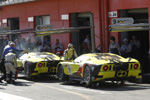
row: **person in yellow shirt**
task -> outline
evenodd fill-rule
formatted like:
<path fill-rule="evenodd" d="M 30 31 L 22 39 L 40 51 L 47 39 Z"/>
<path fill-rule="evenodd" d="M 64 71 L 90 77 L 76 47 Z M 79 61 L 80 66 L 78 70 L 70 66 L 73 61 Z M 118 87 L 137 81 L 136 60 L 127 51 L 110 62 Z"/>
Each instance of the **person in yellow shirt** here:
<path fill-rule="evenodd" d="M 76 50 L 74 49 L 73 44 L 69 43 L 68 46 L 68 47 L 64 52 L 64 60 L 74 60 L 77 56 Z"/>

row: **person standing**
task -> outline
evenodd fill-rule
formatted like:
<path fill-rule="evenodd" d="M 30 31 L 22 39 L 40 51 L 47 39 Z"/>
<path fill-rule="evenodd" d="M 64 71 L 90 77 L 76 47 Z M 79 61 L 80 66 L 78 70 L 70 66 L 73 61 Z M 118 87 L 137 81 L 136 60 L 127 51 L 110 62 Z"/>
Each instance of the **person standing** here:
<path fill-rule="evenodd" d="M 139 40 L 137 40 L 137 39 L 133 34 L 132 39 L 130 43 L 130 44 L 132 47 L 132 57 L 138 59 L 140 58 L 141 54 L 141 44 Z"/>
<path fill-rule="evenodd" d="M 11 41 L 10 42 L 9 40 L 8 45 L 6 45 L 3 51 L 3 53 L 1 57 L 0 68 L 1 69 L 2 69 L 3 76 L 0 78 L 0 81 L 4 80 L 5 78 L 6 80 L 6 75 L 5 62 L 5 55 L 7 55 L 11 49 L 13 52 L 23 52 L 21 51 L 27 52 L 27 50 L 19 50 L 15 48 L 15 43 Z"/>
<path fill-rule="evenodd" d="M 90 39 L 88 35 L 86 35 L 86 37 L 83 42 L 82 47 L 83 47 L 82 50 L 83 48 L 83 53 L 87 53 L 90 52 Z"/>
<path fill-rule="evenodd" d="M 56 41 L 54 45 L 52 47 L 54 53 L 60 52 L 61 54 L 63 51 L 63 47 L 61 43 L 60 44 L 59 39 L 56 39 Z"/>
<path fill-rule="evenodd" d="M 73 44 L 69 43 L 68 46 L 68 47 L 64 52 L 64 60 L 74 60 L 77 56 L 76 50 L 74 49 Z"/>
<path fill-rule="evenodd" d="M 121 47 L 121 55 L 124 57 L 130 57 L 131 56 L 131 52 L 132 48 L 130 44 L 129 43 L 128 39 L 125 38 L 123 41 L 123 45 Z"/>
<path fill-rule="evenodd" d="M 5 63 L 6 75 L 6 79 L 7 83 L 14 83 L 15 81 L 16 72 L 17 64 L 17 58 L 15 53 L 13 53 L 13 50 L 9 50 L 9 51 L 5 56 Z"/>
<path fill-rule="evenodd" d="M 109 52 L 112 53 L 120 55 L 121 53 L 120 54 L 120 49 L 119 44 L 115 41 L 115 37 L 111 36 L 110 39 Z"/>

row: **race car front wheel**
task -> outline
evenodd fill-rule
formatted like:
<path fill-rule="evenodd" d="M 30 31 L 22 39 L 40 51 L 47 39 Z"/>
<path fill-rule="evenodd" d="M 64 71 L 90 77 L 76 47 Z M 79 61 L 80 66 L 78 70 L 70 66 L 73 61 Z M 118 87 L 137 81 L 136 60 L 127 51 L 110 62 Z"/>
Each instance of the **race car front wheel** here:
<path fill-rule="evenodd" d="M 91 71 L 89 66 L 86 66 L 84 70 L 84 72 L 83 79 L 86 87 L 87 87 L 91 86 L 92 82 L 91 77 Z"/>

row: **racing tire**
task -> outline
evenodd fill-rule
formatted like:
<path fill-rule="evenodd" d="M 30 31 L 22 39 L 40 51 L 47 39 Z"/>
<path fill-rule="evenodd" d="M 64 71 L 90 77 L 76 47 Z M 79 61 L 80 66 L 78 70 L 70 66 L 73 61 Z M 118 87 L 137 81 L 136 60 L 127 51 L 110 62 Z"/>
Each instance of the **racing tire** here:
<path fill-rule="evenodd" d="M 90 67 L 88 66 L 86 66 L 84 70 L 83 80 L 85 84 L 86 87 L 91 87 L 92 85 L 92 80 L 91 76 L 92 78 Z"/>
<path fill-rule="evenodd" d="M 58 68 L 57 76 L 60 81 L 64 81 L 65 77 L 64 79 L 64 70 L 62 65 L 61 64 Z"/>

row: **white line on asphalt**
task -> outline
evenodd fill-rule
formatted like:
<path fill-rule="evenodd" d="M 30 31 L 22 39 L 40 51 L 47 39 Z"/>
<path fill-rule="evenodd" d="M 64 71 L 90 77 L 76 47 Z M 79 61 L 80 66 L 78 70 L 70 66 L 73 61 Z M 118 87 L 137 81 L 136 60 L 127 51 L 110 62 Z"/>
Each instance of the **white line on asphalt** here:
<path fill-rule="evenodd" d="M 104 94 L 111 94 L 113 93 L 102 91 L 104 90 L 97 90 L 85 88 L 81 88 L 80 86 L 80 88 L 71 86 L 61 86 L 64 88 L 72 90 L 73 89 L 74 90 L 83 91 L 92 92 Z"/>
<path fill-rule="evenodd" d="M 86 100 L 92 100 L 86 95 L 84 95 L 80 93 L 71 91 L 58 88 L 51 86 L 43 84 L 37 83 L 37 84 L 42 86 L 45 87 L 57 90 L 59 91 L 68 93 L 79 96 L 85 99 Z"/>
<path fill-rule="evenodd" d="M 33 100 L 28 98 L 23 97 L 10 94 L 6 93 L 0 92 L 0 100 Z"/>

